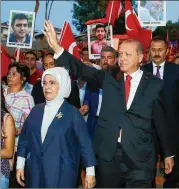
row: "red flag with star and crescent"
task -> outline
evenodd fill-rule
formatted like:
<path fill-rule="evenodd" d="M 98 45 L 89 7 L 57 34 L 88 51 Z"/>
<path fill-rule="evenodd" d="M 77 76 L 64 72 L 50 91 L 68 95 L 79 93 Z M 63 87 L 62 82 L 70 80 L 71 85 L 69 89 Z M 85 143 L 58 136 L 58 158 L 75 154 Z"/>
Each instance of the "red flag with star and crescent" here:
<path fill-rule="evenodd" d="M 79 50 L 76 42 L 74 37 L 69 23 L 65 21 L 63 27 L 61 31 L 61 35 L 59 40 L 59 44 L 66 50 L 77 58 L 80 59 L 81 59 L 79 52 Z"/>
<path fill-rule="evenodd" d="M 96 23 L 100 23 L 107 24 L 108 22 L 112 25 L 114 25 L 115 22 L 118 18 L 122 11 L 122 5 L 120 0 L 110 0 L 107 7 L 106 11 L 106 15 L 105 18 L 101 18 L 93 20 L 90 20 L 84 23 L 87 25 L 88 25 Z"/>
<path fill-rule="evenodd" d="M 125 1 L 125 15 L 126 29 L 127 35 L 128 35 L 130 39 L 134 39 L 137 40 L 142 43 L 143 46 L 145 50 L 150 46 L 151 38 L 152 40 L 152 34 L 151 30 L 146 29 L 141 27 L 140 23 L 130 1 L 128 0 L 129 1 Z"/>

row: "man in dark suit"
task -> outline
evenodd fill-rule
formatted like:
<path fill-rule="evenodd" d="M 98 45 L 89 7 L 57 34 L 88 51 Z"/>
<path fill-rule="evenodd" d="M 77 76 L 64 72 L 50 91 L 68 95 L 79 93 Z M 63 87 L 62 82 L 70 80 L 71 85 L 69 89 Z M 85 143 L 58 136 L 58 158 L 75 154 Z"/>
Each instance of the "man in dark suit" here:
<path fill-rule="evenodd" d="M 93 83 L 87 83 L 86 88 L 84 99 L 84 104 L 88 106 L 88 113 L 87 124 L 89 133 L 91 137 L 92 139 L 95 129 L 96 128 L 100 110 L 101 106 L 102 98 L 102 89 L 100 89 Z M 115 67 L 116 69 L 116 74 L 119 70 L 119 68 L 116 64 L 117 58 L 117 53 L 115 49 L 109 46 L 107 46 L 102 48 L 101 53 L 100 66 L 102 70 L 104 70 L 109 71 Z"/>
<path fill-rule="evenodd" d="M 54 50 L 57 66 L 63 66 L 71 71 L 77 77 L 81 76 L 87 81 L 92 81 L 101 88 L 103 89 L 103 97 L 101 109 L 98 120 L 98 127 L 95 132 L 94 141 L 94 146 L 98 159 L 98 164 L 97 187 L 104 187 L 115 188 L 124 186 L 127 187 L 151 187 L 154 175 L 155 165 L 155 152 L 153 136 L 153 132 L 156 130 L 159 136 L 164 153 L 165 159 L 165 171 L 167 174 L 171 172 L 173 167 L 174 162 L 172 156 L 174 152 L 171 152 L 170 141 L 168 137 L 167 125 L 165 119 L 166 111 L 163 99 L 163 84 L 161 80 L 154 76 L 139 69 L 139 65 L 143 58 L 143 47 L 138 41 L 132 40 L 127 40 L 122 43 L 119 50 L 119 55 L 118 62 L 120 65 L 120 72 L 114 77 L 110 72 L 100 71 L 85 65 L 67 52 L 60 46 L 58 44 L 55 31 L 50 21 L 46 21 L 44 25 L 45 29 L 43 32 L 46 36 L 50 47 Z M 155 127 L 153 128 L 152 122 L 154 122 Z"/>
<path fill-rule="evenodd" d="M 179 106 L 178 102 L 179 98 L 179 93 L 177 93 L 178 89 L 177 83 L 179 80 L 179 66 L 173 63 L 166 62 L 166 58 L 168 53 L 168 46 L 167 41 L 163 38 L 159 36 L 157 36 L 152 39 L 150 47 L 150 57 L 152 61 L 151 63 L 147 64 L 143 67 L 144 70 L 151 73 L 155 75 L 164 81 L 164 98 L 165 100 L 168 113 L 167 116 L 168 125 L 169 127 L 170 139 L 172 142 L 172 146 L 175 151 L 175 155 L 174 159 L 175 161 L 175 165 L 173 170 L 171 174 L 167 175 L 165 180 L 164 187 L 171 188 L 176 188 L 177 184 L 178 181 L 179 183 Z"/>

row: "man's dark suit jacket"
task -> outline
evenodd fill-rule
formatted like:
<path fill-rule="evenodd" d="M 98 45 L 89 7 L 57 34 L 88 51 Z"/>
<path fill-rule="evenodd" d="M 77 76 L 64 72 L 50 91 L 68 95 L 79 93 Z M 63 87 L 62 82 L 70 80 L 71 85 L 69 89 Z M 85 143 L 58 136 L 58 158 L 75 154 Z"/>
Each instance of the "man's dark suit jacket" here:
<path fill-rule="evenodd" d="M 144 72 L 133 101 L 130 108 L 126 110 L 124 79 L 124 74 L 120 71 L 115 78 L 108 72 L 98 70 L 87 66 L 66 51 L 64 51 L 60 57 L 56 61 L 56 66 L 62 66 L 69 70 L 77 77 L 81 77 L 88 82 L 89 81 L 93 81 L 97 86 L 103 90 L 103 97 L 101 109 L 98 121 L 98 125 L 94 138 L 94 146 L 97 156 L 107 161 L 111 161 L 115 156 L 118 144 L 118 134 L 121 128 L 122 130 L 122 138 L 121 145 L 124 155 L 129 167 L 137 169 L 142 169 L 153 170 L 155 166 L 155 152 L 153 136 L 153 131 L 156 130 L 159 136 L 165 157 L 173 156 L 173 153 L 169 150 L 171 149 L 168 137 L 167 125 L 165 120 L 166 114 L 165 104 L 163 102 L 163 82 L 159 79 L 149 73 Z M 155 128 L 153 128 L 152 121 L 154 122 Z"/>
<path fill-rule="evenodd" d="M 95 129 L 97 125 L 97 120 L 98 120 L 96 115 L 97 113 L 99 101 L 99 90 L 100 90 L 99 88 L 91 87 L 87 84 L 85 92 L 84 100 L 84 104 L 88 105 L 89 110 L 88 111 L 87 125 L 89 134 L 92 139 L 93 137 L 93 135 L 95 131 Z M 88 87 L 88 91 L 87 89 Z"/>
<path fill-rule="evenodd" d="M 34 83 L 32 91 L 31 95 L 32 95 L 34 99 L 35 105 L 42 103 L 46 102 L 45 101 L 44 95 L 43 93 L 43 89 L 41 85 L 41 80 L 37 80 L 35 84 Z M 80 105 L 79 90 L 77 85 L 76 82 L 72 81 L 71 82 L 71 93 L 69 97 L 68 99 L 67 97 L 67 101 L 72 105 L 79 109 L 80 109 L 81 106 Z"/>
<path fill-rule="evenodd" d="M 164 84 L 164 99 L 166 104 L 167 112 L 167 118 L 169 128 L 170 138 L 174 148 L 174 150 L 178 150 L 175 148 L 179 148 L 179 103 L 179 92 L 178 94 L 179 88 L 179 84 L 178 86 L 179 78 L 179 67 L 177 64 L 166 62 L 164 66 L 163 82 Z M 143 65 L 143 70 L 144 70 L 153 74 L 153 66 L 151 62 L 150 64 Z"/>
<path fill-rule="evenodd" d="M 100 90 L 99 86 L 92 82 L 88 82 L 86 86 L 85 96 L 84 97 L 84 104 L 87 104 L 89 109 L 88 114 L 87 125 L 89 133 L 91 137 L 92 139 L 94 134 L 94 133 L 97 126 L 97 121 L 98 119 L 96 115 L 97 113 L 99 101 L 99 94 Z M 110 67 L 105 71 L 107 71 L 112 75 L 115 77 L 116 77 L 116 75 L 119 71 L 120 70 L 118 66 L 114 69 Z"/>

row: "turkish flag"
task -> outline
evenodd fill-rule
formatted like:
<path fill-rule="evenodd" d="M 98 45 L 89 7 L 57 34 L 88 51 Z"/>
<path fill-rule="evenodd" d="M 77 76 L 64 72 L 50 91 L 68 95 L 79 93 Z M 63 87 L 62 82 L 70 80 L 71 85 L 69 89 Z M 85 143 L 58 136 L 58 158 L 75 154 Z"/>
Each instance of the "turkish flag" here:
<path fill-rule="evenodd" d="M 11 61 L 10 56 L 4 46 L 1 44 L 1 77 L 3 77 L 8 71 L 8 67 L 10 63 L 11 65 Z"/>
<path fill-rule="evenodd" d="M 134 39 L 140 41 L 143 46 L 145 50 L 149 47 L 151 40 L 152 36 L 152 32 L 151 31 L 144 28 L 142 28 L 136 15 L 134 9 L 133 9 L 130 1 L 125 1 L 125 17 L 126 27 L 126 31 L 130 39 Z"/>
<path fill-rule="evenodd" d="M 121 1 L 119 0 L 111 0 L 113 1 L 109 1 L 106 11 L 106 15 L 105 18 L 101 18 L 93 20 L 90 20 L 85 23 L 87 25 L 93 24 L 96 23 L 100 23 L 107 24 L 108 22 L 112 25 L 114 25 L 115 22 L 118 18 L 121 13 L 122 7 Z"/>
<path fill-rule="evenodd" d="M 79 52 L 79 50 L 76 42 L 74 37 L 69 23 L 65 21 L 65 22 L 61 31 L 61 35 L 59 41 L 60 46 L 61 46 L 70 53 L 76 57 L 76 58 L 81 59 Z"/>

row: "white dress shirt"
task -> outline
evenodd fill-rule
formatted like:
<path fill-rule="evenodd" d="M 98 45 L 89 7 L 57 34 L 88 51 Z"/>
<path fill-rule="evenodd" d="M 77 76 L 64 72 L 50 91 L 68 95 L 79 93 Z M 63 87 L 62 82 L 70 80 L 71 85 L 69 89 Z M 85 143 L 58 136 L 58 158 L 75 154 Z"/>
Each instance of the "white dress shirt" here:
<path fill-rule="evenodd" d="M 160 74 L 160 79 L 164 80 L 163 79 L 164 72 L 165 60 L 164 62 L 159 65 L 158 65 L 153 62 L 152 61 L 153 69 L 153 75 L 156 75 L 157 73 L 157 66 L 160 66 L 159 72 Z"/>
<path fill-rule="evenodd" d="M 127 105 L 127 110 L 129 109 L 132 103 L 137 89 L 143 74 L 143 71 L 139 69 L 137 71 L 129 75 L 132 77 L 130 84 L 131 83 L 130 91 L 128 100 Z M 128 75 L 124 73 L 124 81 L 126 80 L 126 76 Z"/>
<path fill-rule="evenodd" d="M 85 82 L 82 88 L 79 88 L 79 92 L 80 102 L 81 107 L 82 106 L 84 102 L 84 100 L 86 89 L 86 84 L 88 83 Z M 77 82 L 78 82 L 78 81 L 77 80 Z"/>
<path fill-rule="evenodd" d="M 100 116 L 99 115 L 101 107 L 102 99 L 102 89 L 99 89 L 99 98 L 97 111 L 96 116 Z"/>
<path fill-rule="evenodd" d="M 143 71 L 139 69 L 137 71 L 129 75 L 132 77 L 132 78 L 130 82 L 131 86 L 130 87 L 130 91 L 128 100 L 127 105 L 127 110 L 129 109 L 132 103 L 137 90 L 139 84 L 143 74 Z M 119 144 L 121 142 L 122 128 L 120 132 L 120 137 L 118 139 Z M 124 82 L 126 79 L 127 73 L 126 75 L 124 72 Z"/>

